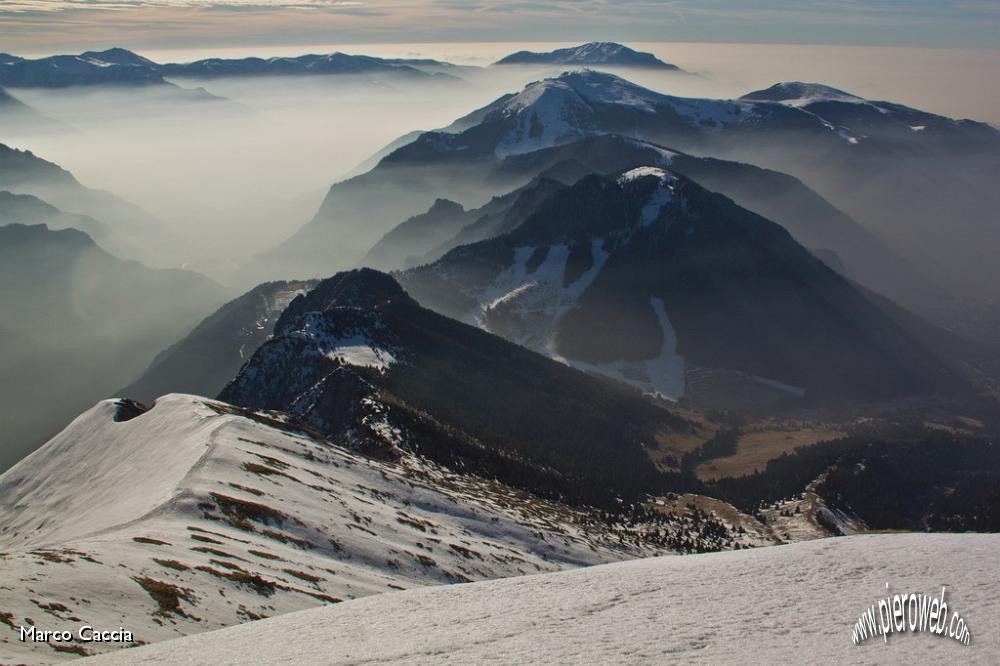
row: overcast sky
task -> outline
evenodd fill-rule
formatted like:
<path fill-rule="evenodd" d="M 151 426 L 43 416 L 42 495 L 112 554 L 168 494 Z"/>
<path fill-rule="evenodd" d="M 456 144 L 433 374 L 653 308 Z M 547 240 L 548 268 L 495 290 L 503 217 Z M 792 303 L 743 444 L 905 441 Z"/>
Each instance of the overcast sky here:
<path fill-rule="evenodd" d="M 608 40 L 891 45 L 895 46 L 1000 48 L 1000 0 L 551 0 L 159 0 L 0 0 L 0 49 L 16 53 L 41 54 L 120 45 L 136 49 L 195 48 L 209 46 L 263 46 L 309 44 L 359 44 L 369 42 L 571 41 Z"/>

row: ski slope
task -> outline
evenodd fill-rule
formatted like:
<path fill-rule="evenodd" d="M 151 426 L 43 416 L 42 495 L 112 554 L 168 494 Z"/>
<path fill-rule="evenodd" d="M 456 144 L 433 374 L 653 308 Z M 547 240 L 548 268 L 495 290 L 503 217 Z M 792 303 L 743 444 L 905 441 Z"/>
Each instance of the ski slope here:
<path fill-rule="evenodd" d="M 549 663 L 574 664 L 615 663 L 784 664 L 952 663 L 989 664 L 1000 661 L 1000 584 L 995 576 L 1000 559 L 1000 535 L 895 534 L 845 537 L 744 551 L 639 560 L 556 573 L 385 594 L 95 658 L 93 664 L 184 664 Z M 935 634 L 906 633 L 852 644 L 851 629 L 861 613 L 885 594 L 887 581 L 891 592 L 938 594 L 942 586 L 948 586 L 947 602 L 968 621 L 972 637 L 969 647 Z"/>

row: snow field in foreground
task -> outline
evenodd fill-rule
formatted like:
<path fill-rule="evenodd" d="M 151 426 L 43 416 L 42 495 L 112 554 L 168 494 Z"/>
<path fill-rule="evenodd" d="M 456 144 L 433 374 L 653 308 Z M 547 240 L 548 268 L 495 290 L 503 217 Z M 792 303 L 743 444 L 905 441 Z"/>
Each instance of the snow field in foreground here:
<path fill-rule="evenodd" d="M 1000 535 L 895 534 L 846 537 L 743 551 L 631 561 L 555 573 L 379 595 L 96 658 L 95 664 L 457 663 L 702 663 L 706 664 L 785 663 L 996 663 L 1000 658 L 1000 584 L 995 576 L 1000 558 Z M 892 593 L 938 593 L 946 585 L 949 607 L 967 619 L 973 637 L 968 647 L 943 637 L 908 633 L 852 645 L 851 630 L 859 615 L 887 592 Z"/>

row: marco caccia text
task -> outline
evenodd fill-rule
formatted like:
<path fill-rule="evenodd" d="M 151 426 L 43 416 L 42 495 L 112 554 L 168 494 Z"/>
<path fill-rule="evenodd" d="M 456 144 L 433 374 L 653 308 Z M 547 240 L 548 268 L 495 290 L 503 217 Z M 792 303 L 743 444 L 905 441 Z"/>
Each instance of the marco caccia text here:
<path fill-rule="evenodd" d="M 133 636 L 132 632 L 121 627 L 111 630 L 100 630 L 88 625 L 82 625 L 76 632 L 55 630 L 43 630 L 33 626 L 25 627 L 20 625 L 20 641 L 25 642 L 106 642 L 129 643 L 133 642 Z"/>

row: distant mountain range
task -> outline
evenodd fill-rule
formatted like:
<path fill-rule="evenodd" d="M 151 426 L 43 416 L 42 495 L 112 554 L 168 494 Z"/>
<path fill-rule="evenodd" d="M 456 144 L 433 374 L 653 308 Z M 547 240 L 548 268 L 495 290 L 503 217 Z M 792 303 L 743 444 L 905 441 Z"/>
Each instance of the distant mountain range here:
<path fill-rule="evenodd" d="M 597 136 L 615 134 L 663 147 L 671 154 L 712 155 L 717 161 L 688 162 L 695 180 L 704 179 L 749 207 L 788 225 L 797 237 L 811 224 L 810 236 L 800 238 L 816 250 L 835 250 L 851 275 L 878 290 L 929 312 L 949 298 L 941 293 L 954 288 L 969 294 L 983 294 L 996 267 L 985 259 L 999 227 L 988 223 L 991 199 L 1000 196 L 988 185 L 1000 151 L 1000 132 L 983 123 L 954 120 L 884 102 L 871 102 L 816 84 L 786 84 L 736 100 L 689 99 L 655 93 L 607 72 L 577 71 L 529 84 L 519 93 L 504 96 L 447 127 L 398 144 L 371 171 L 334 185 L 314 219 L 278 248 L 261 256 L 253 280 L 284 275 L 316 276 L 355 263 L 394 225 L 428 209 L 436 199 L 446 199 L 474 210 L 497 194 L 524 186 L 541 171 L 528 169 L 533 154 Z M 772 195 L 741 180 L 741 174 L 719 159 L 771 168 L 775 192 L 792 186 L 804 208 L 795 216 L 789 204 L 781 215 L 766 202 Z M 947 215 L 962 233 L 931 221 Z M 929 276 L 938 287 L 919 287 Z M 840 226 L 854 226 L 852 233 L 840 234 Z M 610 172 L 596 168 L 591 158 L 589 171 Z M 724 184 L 719 173 L 732 171 Z M 814 191 L 802 195 L 804 182 Z M 935 188 L 922 186 L 930 178 Z"/>
<path fill-rule="evenodd" d="M 544 52 L 520 51 L 499 59 L 494 65 L 555 65 L 601 67 L 638 68 L 672 71 L 682 71 L 675 65 L 663 62 L 650 53 L 636 51 L 621 44 L 612 42 L 591 42 L 583 45 Z"/>
<path fill-rule="evenodd" d="M 255 76 L 376 75 L 386 75 L 423 81 L 457 82 L 456 78 L 441 71 L 448 67 L 448 63 L 431 60 L 386 59 L 360 55 L 350 55 L 337 52 L 332 54 L 318 55 L 313 54 L 294 57 L 287 57 L 226 59 L 214 58 L 185 63 L 160 65 L 159 70 L 164 76 L 203 79 Z"/>
<path fill-rule="evenodd" d="M 108 85 L 144 85 L 165 83 L 155 63 L 124 49 L 115 48 L 100 52 L 89 51 L 78 55 L 58 55 L 34 59 L 29 59 L 7 54 L 0 54 L 0 85 L 12 87 L 42 88 L 57 88 L 73 86 Z"/>
<path fill-rule="evenodd" d="M 499 235 L 522 221 L 532 199 L 519 197 L 523 191 L 536 191 L 532 186 L 541 178 L 570 185 L 590 173 L 606 174 L 637 166 L 665 166 L 735 200 L 738 204 L 786 227 L 798 241 L 813 251 L 826 252 L 825 258 L 841 273 L 903 302 L 913 302 L 935 290 L 916 268 L 899 258 L 871 233 L 793 176 L 743 163 L 695 156 L 619 135 L 595 135 L 528 154 L 504 159 L 498 172 L 506 178 L 516 175 L 538 173 L 531 184 L 494 199 L 481 208 L 458 211 L 457 204 L 436 203 L 427 213 L 409 219 L 386 234 L 363 258 L 360 264 L 390 270 L 432 262 L 454 247 Z M 510 208 L 517 202 L 519 213 Z"/>
<path fill-rule="evenodd" d="M 74 227 L 87 232 L 106 249 L 121 257 L 142 260 L 155 265 L 161 260 L 164 248 L 173 248 L 177 243 L 163 223 L 145 210 L 113 194 L 84 186 L 67 170 L 26 150 L 15 149 L 0 143 L 0 191 L 8 191 L 3 203 L 6 221 L 26 224 L 51 223 L 53 228 Z M 78 216 L 72 222 L 66 215 Z"/>
<path fill-rule="evenodd" d="M 0 86 L 32 88 L 55 88 L 103 85 L 125 86 L 168 85 L 167 78 L 204 80 L 237 77 L 250 77 L 347 75 L 457 84 L 463 74 L 476 75 L 482 68 L 454 64 L 432 59 L 410 58 L 385 58 L 337 53 L 294 56 L 227 58 L 208 58 L 186 63 L 158 63 L 126 49 L 116 47 L 101 51 L 89 51 L 76 55 L 59 55 L 30 59 L 8 54 L 0 54 Z M 680 72 L 676 66 L 661 61 L 651 54 L 638 52 L 620 44 L 608 42 L 595 42 L 545 53 L 519 52 L 501 59 L 496 65 L 516 64 L 606 67 L 628 67 Z"/>
<path fill-rule="evenodd" d="M 0 54 L 0 86 L 32 88 L 55 88 L 103 85 L 125 86 L 170 85 L 166 78 L 208 79 L 255 76 L 351 75 L 385 76 L 432 82 L 457 83 L 458 79 L 450 73 L 465 69 L 435 60 L 407 59 L 388 59 L 340 53 L 289 57 L 221 59 L 213 58 L 186 63 L 159 64 L 123 48 L 113 48 L 101 52 L 90 51 L 77 55 L 61 55 L 32 59 Z"/>
<path fill-rule="evenodd" d="M 106 226 L 88 215 L 66 213 L 34 196 L 25 194 L 15 194 L 8 191 L 0 191 L 0 225 L 14 224 L 33 225 L 43 224 L 52 230 L 72 228 L 85 232 L 92 238 L 99 239 L 106 237 L 108 232 Z"/>

